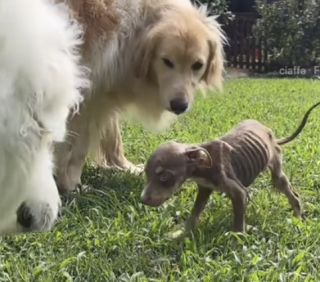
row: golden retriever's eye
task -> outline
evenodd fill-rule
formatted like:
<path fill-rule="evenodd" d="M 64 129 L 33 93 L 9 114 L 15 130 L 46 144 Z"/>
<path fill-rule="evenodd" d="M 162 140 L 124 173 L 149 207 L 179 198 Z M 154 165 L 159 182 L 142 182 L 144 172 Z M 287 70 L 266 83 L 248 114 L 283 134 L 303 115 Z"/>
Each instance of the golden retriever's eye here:
<path fill-rule="evenodd" d="M 163 182 L 167 181 L 171 176 L 171 174 L 167 172 L 165 172 L 160 175 L 160 180 Z"/>
<path fill-rule="evenodd" d="M 174 68 L 174 64 L 168 59 L 167 58 L 163 58 L 163 61 L 166 66 L 170 68 Z"/>
<path fill-rule="evenodd" d="M 200 70 L 203 66 L 203 63 L 199 62 L 197 62 L 192 65 L 192 70 L 196 71 Z"/>

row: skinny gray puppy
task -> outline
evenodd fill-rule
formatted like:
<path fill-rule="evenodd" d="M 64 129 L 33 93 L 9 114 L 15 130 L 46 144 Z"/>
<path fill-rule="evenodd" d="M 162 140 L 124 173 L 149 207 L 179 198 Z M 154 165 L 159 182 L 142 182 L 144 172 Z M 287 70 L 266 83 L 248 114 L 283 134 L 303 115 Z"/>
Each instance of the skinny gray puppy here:
<path fill-rule="evenodd" d="M 162 144 L 150 156 L 146 164 L 145 171 L 147 183 L 141 194 L 141 202 L 146 205 L 157 207 L 164 203 L 172 194 L 176 193 L 184 182 L 189 178 L 193 179 L 198 185 L 198 194 L 191 213 L 186 222 L 185 232 L 189 233 L 197 226 L 200 216 L 212 192 L 217 191 L 226 193 L 231 200 L 233 208 L 233 232 L 245 232 L 245 215 L 248 193 L 247 189 L 261 172 L 269 168 L 273 185 L 286 196 L 293 210 L 293 215 L 301 220 L 302 214 L 302 207 L 299 194 L 293 190 L 289 181 L 282 169 L 282 162 L 280 145 L 286 144 L 296 138 L 303 129 L 312 110 L 320 104 L 320 102 L 311 107 L 306 113 L 301 123 L 297 129 L 291 136 L 276 140 L 271 130 L 256 120 L 245 120 L 221 137 L 201 144 L 183 144 L 172 141 Z"/>

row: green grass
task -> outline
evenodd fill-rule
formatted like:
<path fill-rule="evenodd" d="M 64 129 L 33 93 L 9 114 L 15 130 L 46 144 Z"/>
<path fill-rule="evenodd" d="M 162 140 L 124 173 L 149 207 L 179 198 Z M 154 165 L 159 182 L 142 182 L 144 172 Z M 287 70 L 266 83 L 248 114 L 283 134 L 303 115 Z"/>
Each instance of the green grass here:
<path fill-rule="evenodd" d="M 181 228 L 192 207 L 196 194 L 196 186 L 189 182 L 184 185 L 182 193 L 159 208 L 145 207 L 138 200 L 144 184 L 144 178 L 125 173 L 96 170 L 87 166 L 83 178 L 84 182 L 92 185 L 100 191 L 80 196 L 64 205 L 63 215 L 50 232 L 3 238 L 0 244 L 0 281 L 58 282 L 63 281 L 146 281 L 227 281 L 320 281 L 320 221 L 320 170 L 320 108 L 314 110 L 302 134 L 293 142 L 283 147 L 284 169 L 294 187 L 301 195 L 307 218 L 303 223 L 294 219 L 285 196 L 275 192 L 270 183 L 269 173 L 261 175 L 250 189 L 252 200 L 247 208 L 246 221 L 251 227 L 243 237 L 229 232 L 232 222 L 231 203 L 226 196 L 218 194 L 213 195 L 200 219 L 200 224 L 192 239 L 178 242 L 169 239 L 166 234 Z M 151 152 L 164 141 L 178 139 L 182 142 L 201 142 L 223 134 L 244 119 L 255 118 L 272 128 L 279 138 L 293 133 L 306 110 L 314 103 L 320 100 L 320 82 L 307 80 L 240 79 L 226 82 L 224 94 L 208 96 L 205 100 L 199 94 L 191 111 L 183 117 L 169 130 L 160 134 L 153 134 L 142 129 L 140 125 L 128 123 L 122 128 L 127 158 L 136 163 L 144 162 Z"/>

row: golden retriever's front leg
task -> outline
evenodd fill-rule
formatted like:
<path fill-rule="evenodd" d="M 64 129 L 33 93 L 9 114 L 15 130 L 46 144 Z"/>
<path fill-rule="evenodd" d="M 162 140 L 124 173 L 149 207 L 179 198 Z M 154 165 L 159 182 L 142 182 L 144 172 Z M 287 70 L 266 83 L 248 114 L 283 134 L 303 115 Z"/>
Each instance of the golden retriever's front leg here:
<path fill-rule="evenodd" d="M 129 171 L 132 173 L 139 173 L 143 171 L 143 165 L 137 165 L 137 166 L 133 164 L 124 156 L 124 152 L 122 139 L 120 131 L 118 116 L 114 115 L 109 115 L 105 121 L 106 125 L 104 134 L 100 141 L 100 147 L 102 155 L 102 166 L 109 168 L 114 168 L 122 170 Z"/>
<path fill-rule="evenodd" d="M 69 120 L 68 135 L 64 143 L 56 144 L 55 150 L 56 176 L 56 183 L 60 193 L 65 194 L 75 191 L 81 187 L 81 178 L 83 166 L 86 157 L 88 153 L 89 147 L 89 126 L 88 122 L 86 118 L 86 113 L 81 112 Z"/>

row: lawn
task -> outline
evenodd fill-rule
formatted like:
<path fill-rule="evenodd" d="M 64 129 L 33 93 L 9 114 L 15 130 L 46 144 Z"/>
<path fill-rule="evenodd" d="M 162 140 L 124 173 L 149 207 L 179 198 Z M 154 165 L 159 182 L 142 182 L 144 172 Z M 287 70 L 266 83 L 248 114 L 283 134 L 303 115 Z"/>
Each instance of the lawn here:
<path fill-rule="evenodd" d="M 0 245 L 0 281 L 60 282 L 101 281 L 192 281 L 228 282 L 249 281 L 320 281 L 320 192 L 320 137 L 320 106 L 312 114 L 302 134 L 294 141 L 283 147 L 284 170 L 296 190 L 300 193 L 307 218 L 303 223 L 293 218 L 287 199 L 272 188 L 268 173 L 261 175 L 250 189 L 251 200 L 247 210 L 246 221 L 250 228 L 244 236 L 229 232 L 232 222 L 231 203 L 224 195 L 213 194 L 200 220 L 200 224 L 193 238 L 182 241 L 170 240 L 168 233 L 180 229 L 192 208 L 196 193 L 196 186 L 190 182 L 185 184 L 182 193 L 159 208 L 145 207 L 138 200 L 144 184 L 144 178 L 121 172 L 102 171 L 87 166 L 83 178 L 84 182 L 93 186 L 98 191 L 78 196 L 64 205 L 62 216 L 50 232 L 3 238 Z M 255 118 L 272 128 L 278 137 L 287 136 L 295 130 L 307 109 L 314 103 L 320 101 L 320 81 L 279 79 L 241 79 L 227 82 L 223 94 L 209 96 L 205 99 L 199 94 L 191 110 L 169 130 L 160 134 L 149 133 L 138 124 L 126 123 L 122 129 L 127 157 L 135 163 L 144 162 L 152 151 L 163 142 L 172 139 L 178 139 L 182 142 L 198 142 L 207 140 L 223 134 L 244 119 Z"/>

